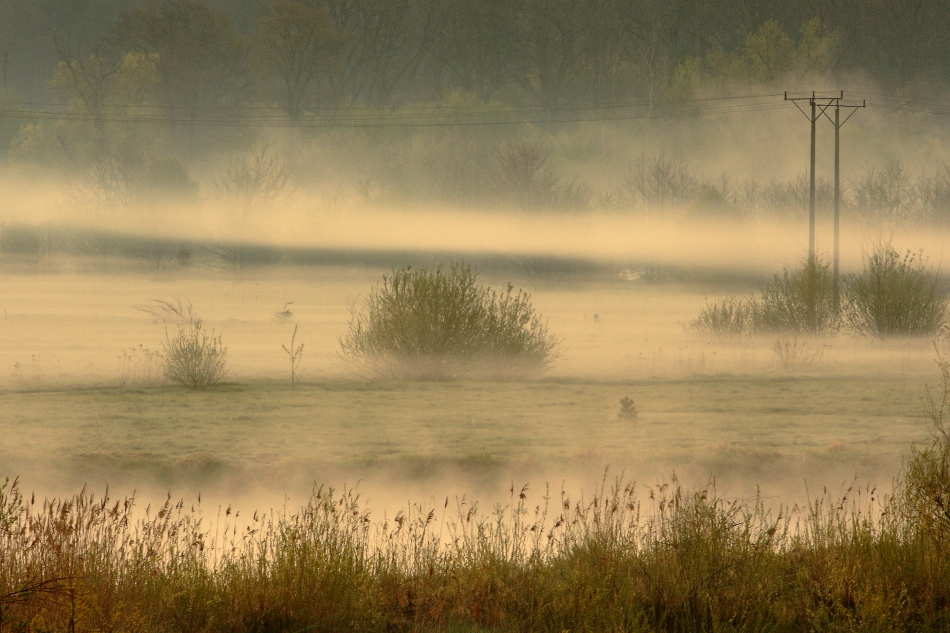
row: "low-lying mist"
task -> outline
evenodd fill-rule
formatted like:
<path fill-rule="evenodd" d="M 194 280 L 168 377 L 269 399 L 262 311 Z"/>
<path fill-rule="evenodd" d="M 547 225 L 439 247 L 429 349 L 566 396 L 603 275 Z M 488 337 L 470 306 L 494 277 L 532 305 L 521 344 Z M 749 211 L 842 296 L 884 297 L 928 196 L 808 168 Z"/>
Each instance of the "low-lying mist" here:
<path fill-rule="evenodd" d="M 489 504 L 505 501 L 510 484 L 588 490 L 608 471 L 648 485 L 676 474 L 685 485 L 704 485 L 713 476 L 722 494 L 749 498 L 759 489 L 770 503 L 804 503 L 808 490 L 835 489 L 856 479 L 887 489 L 911 443 L 927 441 L 921 397 L 937 379 L 932 340 L 774 334 L 720 339 L 691 332 L 688 326 L 708 301 L 737 289 L 696 281 L 657 278 L 617 266 L 561 277 L 513 266 L 486 273 L 486 281 L 499 288 L 507 279 L 530 289 L 533 306 L 562 341 L 563 354 L 542 378 L 525 382 L 428 383 L 366 380 L 351 374 L 341 362 L 338 338 L 345 334 L 351 312 L 388 269 L 356 266 L 289 266 L 226 270 L 193 266 L 161 273 L 97 268 L 53 274 L 6 273 L 0 303 L 0 394 L 6 431 L 0 439 L 0 471 L 20 476 L 24 488 L 49 496 L 67 496 L 83 485 L 125 494 L 137 491 L 143 504 L 171 494 L 248 510 L 304 503 L 315 481 L 337 487 L 358 485 L 375 512 L 394 512 L 409 501 L 430 503 L 464 495 Z M 217 390 L 197 393 L 165 382 L 159 361 L 169 324 L 139 308 L 154 298 L 183 298 L 227 346 L 229 375 Z M 292 386 L 287 352 L 294 330 L 303 349 L 301 382 Z M 620 399 L 635 401 L 637 419 L 620 419 Z"/>
<path fill-rule="evenodd" d="M 139 137 L 150 156 L 131 165 L 109 156 L 66 167 L 18 158 L 0 168 L 0 389 L 6 433 L 0 439 L 0 472 L 21 476 L 24 488 L 53 496 L 69 495 L 84 484 L 157 500 L 168 492 L 251 509 L 304 503 L 314 483 L 358 485 L 376 511 L 395 512 L 406 500 L 439 502 L 460 495 L 503 502 L 512 484 L 592 489 L 608 471 L 645 484 L 675 475 L 689 487 L 716 478 L 721 493 L 750 499 L 759 489 L 771 503 L 801 503 L 809 491 L 859 480 L 887 489 L 911 444 L 926 440 L 920 399 L 934 375 L 932 339 L 772 334 L 721 338 L 697 333 L 690 324 L 710 301 L 754 293 L 773 275 L 802 264 L 808 241 L 807 127 L 796 112 L 752 114 L 756 127 L 733 115 L 711 122 L 582 125 L 514 133 L 450 130 L 248 134 L 175 155 L 174 145 Z M 474 264 L 489 286 L 524 288 L 564 351 L 542 378 L 521 383 L 365 381 L 341 363 L 339 340 L 375 283 L 394 268 L 435 266 L 461 260 Z M 870 248 L 887 240 L 899 251 L 922 251 L 929 267 L 945 269 L 947 168 L 940 144 L 914 145 L 921 137 L 944 138 L 940 123 L 919 119 L 912 135 L 877 114 L 845 136 L 841 270 L 856 273 Z M 137 308 L 156 298 L 187 300 L 229 351 L 229 374 L 217 391 L 194 395 L 165 382 L 160 365 L 168 324 Z M 829 259 L 832 245 L 829 135 L 821 133 L 817 193 L 817 251 Z M 286 346 L 304 344 L 301 382 L 291 386 Z M 636 402 L 637 421 L 617 419 L 622 398 Z"/>

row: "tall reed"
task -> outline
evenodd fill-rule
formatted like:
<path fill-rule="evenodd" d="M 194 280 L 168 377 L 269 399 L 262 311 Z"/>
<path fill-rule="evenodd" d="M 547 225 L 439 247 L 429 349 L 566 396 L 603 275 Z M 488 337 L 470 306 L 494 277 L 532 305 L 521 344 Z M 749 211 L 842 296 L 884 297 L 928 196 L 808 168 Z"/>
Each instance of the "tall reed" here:
<path fill-rule="evenodd" d="M 82 491 L 73 498 L 36 503 L 21 496 L 15 481 L 0 488 L 0 624 L 4 631 L 297 631 L 486 630 L 763 631 L 839 630 L 938 631 L 950 621 L 950 550 L 943 506 L 947 488 L 945 447 L 936 452 L 915 451 L 892 496 L 854 486 L 839 498 L 825 493 L 805 507 L 767 509 L 761 499 L 741 500 L 718 496 L 714 484 L 691 491 L 674 480 L 651 488 L 620 480 L 604 482 L 590 497 L 574 498 L 512 487 L 510 501 L 485 514 L 464 498 L 454 508 L 412 506 L 392 517 L 373 519 L 354 491 L 317 488 L 307 505 L 296 512 L 239 515 L 228 508 L 209 524 L 200 507 L 167 501 L 156 510 L 137 511 L 134 498 L 117 502 Z"/>

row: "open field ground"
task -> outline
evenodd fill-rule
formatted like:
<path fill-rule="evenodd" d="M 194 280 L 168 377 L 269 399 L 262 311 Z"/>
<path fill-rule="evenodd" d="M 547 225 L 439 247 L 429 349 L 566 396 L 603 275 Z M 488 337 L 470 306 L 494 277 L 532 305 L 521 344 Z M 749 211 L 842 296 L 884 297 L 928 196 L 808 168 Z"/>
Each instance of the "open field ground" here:
<path fill-rule="evenodd" d="M 145 274 L 103 261 L 62 266 L 56 272 L 0 274 L 0 476 L 20 477 L 19 484 L 0 481 L 0 614 L 7 629 L 21 631 L 565 631 L 946 631 L 947 594 L 946 448 L 931 444 L 922 402 L 928 383 L 940 388 L 933 341 L 920 339 L 802 338 L 776 335 L 735 339 L 703 338 L 686 327 L 709 299 L 754 291 L 756 280 L 710 283 L 603 265 L 577 275 L 494 269 L 482 279 L 498 287 L 509 279 L 531 291 L 535 307 L 562 341 L 562 356 L 543 378 L 522 382 L 383 382 L 351 376 L 338 358 L 338 338 L 384 269 L 361 266 L 263 268 L 237 273 L 199 268 Z M 221 336 L 229 351 L 230 377 L 214 391 L 197 392 L 163 382 L 158 354 L 174 325 L 138 308 L 180 299 Z M 302 381 L 292 387 L 287 347 L 295 327 L 304 348 Z M 619 419 L 621 398 L 636 402 L 637 420 Z"/>
<path fill-rule="evenodd" d="M 758 488 L 775 501 L 803 501 L 807 490 L 837 489 L 854 479 L 887 488 L 912 444 L 928 440 L 921 403 L 926 384 L 938 381 L 931 340 L 788 339 L 784 355 L 775 351 L 777 336 L 736 340 L 707 339 L 687 332 L 687 324 L 710 299 L 728 290 L 683 282 L 649 283 L 621 270 L 543 281 L 514 272 L 513 281 L 530 289 L 534 304 L 563 342 L 563 356 L 543 379 L 524 383 L 373 383 L 348 374 L 337 357 L 338 339 L 346 330 L 349 313 L 385 271 L 351 266 L 256 270 L 239 275 L 203 270 L 161 274 L 82 272 L 2 276 L 0 299 L 0 417 L 0 473 L 20 477 L 25 488 L 53 495 L 69 494 L 86 482 L 92 489 L 206 495 L 227 503 L 268 507 L 306 498 L 313 481 L 337 485 L 358 483 L 373 503 L 392 508 L 391 498 L 418 500 L 465 494 L 496 500 L 513 482 L 591 487 L 607 468 L 642 482 L 654 482 L 676 472 L 683 482 L 701 483 L 716 476 L 721 494 L 749 497 Z M 230 381 L 215 391 L 199 393 L 163 383 L 157 356 L 166 335 L 163 322 L 135 308 L 171 296 L 186 299 L 229 346 Z M 286 354 L 294 324 L 305 347 L 303 382 L 291 389 Z M 619 399 L 632 397 L 640 414 L 636 422 L 618 420 Z M 485 280 L 498 286 L 508 280 L 500 274 Z"/>

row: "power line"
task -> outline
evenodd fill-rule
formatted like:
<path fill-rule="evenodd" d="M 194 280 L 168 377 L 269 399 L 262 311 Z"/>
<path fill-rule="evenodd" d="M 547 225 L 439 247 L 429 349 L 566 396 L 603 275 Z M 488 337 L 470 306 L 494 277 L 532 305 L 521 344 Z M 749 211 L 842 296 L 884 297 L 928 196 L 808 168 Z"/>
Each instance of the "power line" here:
<path fill-rule="evenodd" d="M 188 116 L 180 111 L 192 111 L 187 108 L 179 108 L 180 112 L 169 115 L 159 106 L 143 106 L 121 109 L 116 106 L 106 106 L 99 113 L 56 110 L 19 109 L 26 102 L 0 102 L 0 106 L 13 106 L 2 114 L 5 118 L 32 120 L 65 120 L 78 122 L 168 124 L 196 125 L 216 127 L 349 128 L 482 126 L 619 121 L 649 118 L 663 118 L 749 112 L 777 109 L 782 104 L 747 101 L 774 97 L 778 94 L 704 98 L 659 102 L 633 102 L 587 106 L 566 106 L 554 112 L 537 106 L 523 107 L 493 106 L 464 109 L 440 107 L 433 111 L 425 106 L 388 112 L 364 108 L 342 108 L 322 117 L 312 116 L 293 118 L 283 114 L 271 114 L 276 108 L 238 107 L 206 107 Z M 621 109 L 636 110 L 632 112 L 615 112 Z M 635 111 L 641 108 L 648 108 L 647 112 Z"/>
<path fill-rule="evenodd" d="M 869 105 L 880 106 L 891 111 L 902 111 L 941 116 L 950 116 L 950 102 L 945 100 L 915 97 L 906 97 L 890 94 L 852 92 L 854 96 L 865 100 Z"/>
<path fill-rule="evenodd" d="M 173 106 L 143 105 L 128 107 L 109 104 L 102 105 L 98 114 L 66 111 L 68 104 L 34 101 L 0 101 L 0 114 L 3 118 L 201 125 L 233 127 L 344 128 L 479 126 L 635 120 L 642 118 L 686 117 L 707 114 L 725 114 L 777 109 L 777 106 L 759 101 L 783 96 L 783 93 L 756 93 L 740 95 L 654 101 L 622 101 L 598 104 L 579 104 L 560 106 L 555 111 L 540 105 L 518 106 L 487 104 L 476 106 L 428 105 L 405 106 L 389 111 L 369 106 L 315 107 L 310 115 L 294 119 L 286 115 L 283 108 L 272 106 L 233 105 Z M 887 112 L 908 112 L 950 117 L 950 101 L 867 92 L 851 92 L 853 96 Z M 648 109 L 649 113 L 641 114 L 635 111 Z"/>
<path fill-rule="evenodd" d="M 643 108 L 724 101 L 733 101 L 774 98 L 782 95 L 782 92 L 706 97 L 700 97 L 654 101 L 621 101 L 596 104 L 574 104 L 559 106 L 557 111 L 578 111 L 623 108 Z M 522 105 L 518 106 L 488 103 L 475 106 L 458 106 L 442 104 L 430 104 L 402 106 L 390 112 L 411 112 L 426 113 L 443 110 L 456 111 L 517 113 L 548 113 L 552 110 L 546 106 L 536 105 Z M 101 104 L 100 108 L 114 108 L 123 110 L 129 107 L 145 110 L 214 111 L 257 111 L 284 112 L 285 108 L 279 106 L 219 105 L 198 105 L 182 106 L 145 104 L 134 106 L 121 106 L 113 104 Z M 353 105 L 349 106 L 319 106 L 310 108 L 315 111 L 326 111 L 332 113 L 380 113 L 386 111 L 382 108 L 365 105 Z M 68 104 L 48 102 L 24 101 L 0 101 L 0 106 L 54 108 L 68 107 Z"/>

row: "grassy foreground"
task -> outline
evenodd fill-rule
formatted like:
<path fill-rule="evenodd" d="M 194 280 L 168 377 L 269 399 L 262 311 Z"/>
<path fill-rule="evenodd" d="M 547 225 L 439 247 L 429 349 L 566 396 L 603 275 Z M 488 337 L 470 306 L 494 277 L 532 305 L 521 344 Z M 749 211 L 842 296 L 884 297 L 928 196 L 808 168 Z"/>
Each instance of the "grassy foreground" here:
<path fill-rule="evenodd" d="M 169 501 L 157 509 L 136 510 L 134 499 L 96 498 L 85 490 L 71 498 L 40 503 L 22 497 L 14 481 L 0 491 L 0 627 L 5 631 L 126 631 L 485 630 L 538 631 L 938 631 L 950 627 L 950 514 L 947 509 L 949 447 L 936 444 L 913 452 L 893 495 L 879 498 L 874 489 L 850 489 L 843 498 L 820 497 L 805 508 L 784 508 L 773 514 L 758 501 L 742 502 L 718 497 L 714 486 L 689 491 L 675 482 L 650 489 L 606 480 L 591 498 L 579 500 L 512 488 L 510 502 L 486 514 L 463 499 L 453 509 L 411 507 L 391 518 L 373 518 L 354 492 L 318 489 L 300 511 L 238 517 L 229 509 L 208 524 L 200 508 Z"/>

